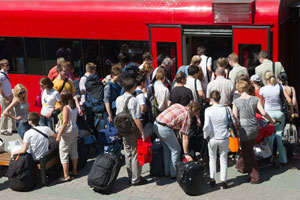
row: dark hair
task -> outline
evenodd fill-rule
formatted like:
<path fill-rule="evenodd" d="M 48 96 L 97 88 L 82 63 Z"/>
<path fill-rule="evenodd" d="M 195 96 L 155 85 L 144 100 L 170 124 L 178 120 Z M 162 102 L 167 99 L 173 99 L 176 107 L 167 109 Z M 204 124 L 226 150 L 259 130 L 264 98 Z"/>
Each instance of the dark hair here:
<path fill-rule="evenodd" d="M 40 80 L 40 84 L 45 86 L 46 88 L 51 89 L 53 88 L 53 84 L 51 80 L 47 77 L 42 77 Z"/>
<path fill-rule="evenodd" d="M 28 121 L 32 121 L 32 122 L 35 126 L 39 125 L 40 117 L 38 113 L 36 112 L 32 112 L 28 113 Z"/>
<path fill-rule="evenodd" d="M 128 77 L 130 78 L 126 78 L 123 82 L 124 89 L 127 93 L 128 92 L 133 88 L 136 87 L 135 80 L 135 79 Z"/>
<path fill-rule="evenodd" d="M 258 58 L 268 59 L 269 57 L 269 55 L 266 51 L 262 50 L 261 50 L 258 55 Z"/>
<path fill-rule="evenodd" d="M 138 86 L 139 86 L 144 82 L 146 81 L 146 76 L 144 75 L 138 75 L 136 79 L 137 85 Z"/>
<path fill-rule="evenodd" d="M 149 52 L 145 52 L 144 54 L 143 52 L 142 59 L 144 62 L 146 59 L 151 60 L 152 58 L 151 54 Z"/>
<path fill-rule="evenodd" d="M 283 83 L 281 84 L 286 85 L 287 80 L 288 78 L 287 79 L 287 74 L 284 72 L 280 72 L 278 76 L 278 79 Z"/>
<path fill-rule="evenodd" d="M 76 104 L 74 99 L 73 98 L 68 100 L 68 104 L 72 109 L 76 108 Z"/>
<path fill-rule="evenodd" d="M 117 76 L 122 74 L 122 66 L 120 64 L 116 64 L 112 66 L 111 71 L 111 77 Z"/>
<path fill-rule="evenodd" d="M 219 103 L 219 102 L 221 98 L 220 92 L 216 90 L 214 90 L 210 93 L 209 98 L 214 100 L 215 102 Z"/>
<path fill-rule="evenodd" d="M 69 100 L 72 100 L 73 98 L 72 94 L 65 90 L 61 92 L 63 93 L 60 94 L 61 98 L 61 102 L 62 106 L 63 107 L 69 104 Z"/>
<path fill-rule="evenodd" d="M 204 55 L 205 55 L 206 51 L 205 47 L 203 46 L 201 46 L 197 48 L 197 53 L 199 56 Z"/>
<path fill-rule="evenodd" d="M 189 65 L 188 71 L 188 75 L 192 76 L 198 73 L 199 71 L 199 70 L 198 66 L 192 65 L 190 67 Z"/>
<path fill-rule="evenodd" d="M 186 80 L 186 74 L 184 72 L 180 72 L 175 75 L 175 80 L 177 83 L 181 83 L 185 78 Z"/>

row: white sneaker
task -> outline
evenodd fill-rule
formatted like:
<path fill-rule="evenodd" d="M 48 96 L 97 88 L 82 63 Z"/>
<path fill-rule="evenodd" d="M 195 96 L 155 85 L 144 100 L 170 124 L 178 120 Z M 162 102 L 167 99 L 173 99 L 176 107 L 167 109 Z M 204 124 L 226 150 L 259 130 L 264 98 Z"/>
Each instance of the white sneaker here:
<path fill-rule="evenodd" d="M 11 129 L 7 129 L 7 133 L 10 134 L 12 134 L 12 130 Z"/>

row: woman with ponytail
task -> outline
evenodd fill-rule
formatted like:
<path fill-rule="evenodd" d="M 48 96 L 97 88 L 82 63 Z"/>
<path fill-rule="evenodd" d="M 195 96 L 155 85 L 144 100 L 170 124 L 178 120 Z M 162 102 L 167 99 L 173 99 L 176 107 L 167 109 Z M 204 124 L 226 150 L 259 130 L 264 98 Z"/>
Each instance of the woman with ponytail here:
<path fill-rule="evenodd" d="M 286 92 L 282 89 L 280 84 L 278 84 L 275 77 L 271 71 L 266 71 L 264 75 L 264 78 L 266 82 L 266 85 L 260 89 L 260 93 L 259 94 L 264 98 L 265 106 L 264 106 L 267 113 L 276 121 L 280 122 L 279 124 L 275 126 L 275 131 L 273 135 L 268 138 L 270 144 L 272 150 L 275 138 L 276 138 L 277 142 L 277 147 L 279 154 L 279 162 L 284 165 L 287 164 L 287 157 L 285 148 L 282 141 L 282 135 L 285 124 L 285 115 L 286 114 L 281 111 L 281 99 L 280 95 L 281 91 L 281 89 L 283 93 L 289 104 L 292 105 L 291 103 L 291 99 Z M 291 113 L 293 113 L 293 109 L 291 105 Z"/>

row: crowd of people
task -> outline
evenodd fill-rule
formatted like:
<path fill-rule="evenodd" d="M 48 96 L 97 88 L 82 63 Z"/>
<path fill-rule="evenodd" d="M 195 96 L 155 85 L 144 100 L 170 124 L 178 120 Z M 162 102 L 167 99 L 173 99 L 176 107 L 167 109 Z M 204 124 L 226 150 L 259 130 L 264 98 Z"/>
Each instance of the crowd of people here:
<path fill-rule="evenodd" d="M 269 58 L 267 52 L 261 51 L 258 56 L 261 64 L 255 68 L 255 74 L 249 77 L 247 68 L 238 64 L 238 55 L 232 53 L 226 58 L 218 58 L 214 65 L 211 57 L 207 56 L 204 47 L 199 47 L 196 54 L 192 58 L 190 64 L 179 68 L 173 82 L 167 78 L 173 63 L 172 59 L 166 57 L 158 67 L 153 70 L 151 53 L 147 52 L 143 54 L 141 64 L 135 63 L 130 60 L 130 53 L 120 55 L 120 63 L 112 66 L 110 75 L 103 77 L 103 94 L 97 106 L 90 103 L 89 88 L 86 83 L 92 79 L 100 81 L 95 71 L 98 66 L 92 63 L 86 63 L 85 74 L 76 81 L 73 76 L 71 64 L 62 57 L 57 58 L 57 65 L 50 70 L 48 76 L 40 79 L 41 95 L 41 113 L 29 112 L 29 105 L 27 99 L 27 89 L 21 84 L 17 84 L 12 91 L 8 73 L 9 69 L 9 63 L 6 59 L 0 60 L 1 73 L 0 74 L 1 134 L 10 136 L 15 129 L 23 140 L 23 148 L 13 154 L 30 152 L 36 160 L 48 150 L 49 142 L 40 132 L 53 137 L 59 142 L 59 155 L 63 170 L 63 177 L 57 180 L 58 183 L 69 181 L 78 174 L 77 167 L 78 160 L 77 141 L 78 132 L 77 117 L 83 117 L 96 135 L 98 131 L 94 124 L 96 114 L 100 112 L 103 116 L 105 127 L 114 124 L 114 117 L 127 108 L 137 128 L 122 136 L 126 164 L 129 180 L 132 185 L 140 185 L 148 182 L 141 175 L 141 167 L 137 160 L 137 142 L 138 138 L 146 139 L 149 135 L 153 134 L 160 139 L 163 146 L 164 168 L 164 175 L 172 178 L 176 178 L 176 163 L 183 158 L 191 162 L 195 157 L 189 137 L 203 131 L 203 138 L 208 141 L 209 164 L 211 180 L 209 184 L 214 187 L 216 183 L 216 164 L 218 152 L 220 157 L 222 188 L 227 189 L 227 164 L 229 139 L 228 123 L 230 117 L 239 133 L 241 148 L 240 154 L 236 166 L 238 171 L 249 174 L 249 182 L 253 184 L 261 183 L 260 176 L 253 148 L 258 132 L 256 113 L 259 113 L 275 126 L 274 134 L 268 138 L 272 150 L 275 137 L 279 154 L 279 160 L 283 165 L 287 163 L 287 158 L 282 139 L 282 132 L 286 121 L 293 117 L 298 117 L 298 107 L 295 89 L 287 84 L 287 76 L 280 62 L 273 63 Z M 289 105 L 289 114 L 283 112 L 281 98 L 283 93 Z M 69 173 L 69 156 L 73 167 Z M 149 132 L 145 127 L 150 125 L 152 127 Z"/>

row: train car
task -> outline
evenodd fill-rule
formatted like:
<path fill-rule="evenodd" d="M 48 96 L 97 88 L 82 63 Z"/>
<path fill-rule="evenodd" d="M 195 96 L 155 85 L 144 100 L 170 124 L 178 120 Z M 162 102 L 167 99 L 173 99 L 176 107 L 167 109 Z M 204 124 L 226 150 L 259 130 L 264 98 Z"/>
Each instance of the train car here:
<path fill-rule="evenodd" d="M 296 65 L 300 64 L 298 53 L 299 49 L 299 2 L 292 0 L 147 0 L 16 0 L 1 0 L 0 5 L 0 58 L 7 58 L 11 64 L 10 75 L 12 84 L 22 83 L 29 89 L 29 96 L 30 110 L 39 110 L 34 105 L 35 98 L 39 93 L 39 79 L 47 74 L 50 69 L 56 65 L 56 59 L 63 52 L 69 52 L 69 55 L 63 54 L 75 66 L 75 73 L 79 75 L 84 73 L 84 64 L 91 61 L 98 65 L 98 73 L 103 77 L 108 74 L 112 63 L 116 63 L 121 52 L 130 52 L 136 61 L 141 61 L 142 53 L 148 51 L 152 52 L 154 68 L 160 64 L 161 60 L 168 55 L 175 62 L 171 70 L 173 75 L 182 64 L 188 64 L 190 59 L 195 54 L 197 46 L 205 46 L 208 55 L 214 60 L 220 57 L 227 57 L 229 53 L 234 52 L 238 54 L 240 64 L 247 67 L 251 74 L 258 63 L 257 55 L 260 50 L 266 50 L 274 61 L 280 61 L 284 66 L 293 85 L 298 85 L 299 81 L 296 76 L 299 70 Z"/>

